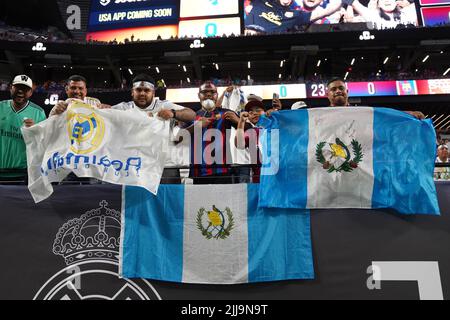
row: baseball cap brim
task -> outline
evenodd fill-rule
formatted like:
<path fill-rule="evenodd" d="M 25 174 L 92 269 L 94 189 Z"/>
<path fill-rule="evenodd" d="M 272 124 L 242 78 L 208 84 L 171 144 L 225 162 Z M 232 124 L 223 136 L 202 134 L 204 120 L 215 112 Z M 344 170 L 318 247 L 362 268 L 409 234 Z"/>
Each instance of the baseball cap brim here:
<path fill-rule="evenodd" d="M 246 104 L 244 109 L 248 112 L 255 108 L 260 108 L 264 110 L 265 110 L 264 104 L 260 101 L 256 100 L 251 100 L 253 101 L 250 101 Z"/>
<path fill-rule="evenodd" d="M 33 88 L 33 84 L 32 79 L 25 75 L 19 75 L 15 77 L 12 83 L 12 85 L 24 85 L 30 88 Z"/>

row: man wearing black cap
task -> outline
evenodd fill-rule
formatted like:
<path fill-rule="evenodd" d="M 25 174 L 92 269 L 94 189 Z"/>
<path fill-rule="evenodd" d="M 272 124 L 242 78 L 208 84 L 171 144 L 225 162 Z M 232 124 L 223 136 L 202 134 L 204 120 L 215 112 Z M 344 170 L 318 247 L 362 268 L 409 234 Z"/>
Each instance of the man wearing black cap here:
<path fill-rule="evenodd" d="M 259 183 L 260 179 L 261 154 L 258 145 L 260 129 L 257 124 L 261 116 L 265 113 L 265 109 L 263 103 L 257 100 L 254 100 L 247 103 L 245 107 L 245 111 L 241 113 L 236 133 L 235 142 L 236 147 L 239 149 L 248 151 L 252 170 L 252 182 Z"/>
<path fill-rule="evenodd" d="M 26 152 L 26 147 L 21 132 L 21 127 L 25 126 L 29 127 L 46 119 L 45 113 L 43 109 L 35 104 L 29 101 L 33 91 L 33 84 L 31 79 L 25 75 L 19 75 L 14 78 L 10 91 L 12 100 L 0 101 L 0 171 L 15 169 L 26 169 L 27 165 Z M 0 172 L 0 176 L 5 178 L 15 176 L 23 176 L 24 174 Z"/>

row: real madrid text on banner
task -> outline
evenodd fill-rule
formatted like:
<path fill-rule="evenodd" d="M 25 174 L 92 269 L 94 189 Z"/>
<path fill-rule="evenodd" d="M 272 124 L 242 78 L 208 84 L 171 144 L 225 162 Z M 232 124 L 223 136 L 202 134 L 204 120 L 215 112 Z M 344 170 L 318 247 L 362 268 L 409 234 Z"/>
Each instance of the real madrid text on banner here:
<path fill-rule="evenodd" d="M 262 171 L 260 195 L 260 205 L 264 207 L 297 208 L 391 208 L 405 214 L 440 214 L 433 178 L 436 136 L 431 120 L 419 120 L 404 112 L 385 108 L 353 107 L 333 108 L 329 108 L 274 112 L 271 117 L 264 118 L 260 122 L 269 130 L 279 130 L 279 171 L 272 175 L 263 167 Z M 266 140 L 262 139 L 263 145 Z"/>
<path fill-rule="evenodd" d="M 311 245 L 309 212 L 305 210 L 267 209 L 258 209 L 258 185 L 237 184 L 233 185 L 161 185 L 157 197 L 140 188 L 134 187 L 124 187 L 122 207 L 122 229 L 120 255 L 120 274 L 125 278 L 143 278 L 186 283 L 219 284 L 229 284 L 272 281 L 292 279 L 314 279 Z"/>
<path fill-rule="evenodd" d="M 99 110 L 78 100 L 74 100 L 69 105 L 67 112 L 59 116 L 54 116 L 30 128 L 23 128 L 22 130 L 27 149 L 27 155 L 29 182 L 29 189 L 35 201 L 39 202 L 50 196 L 54 192 L 50 182 L 61 182 L 70 172 L 74 172 L 78 177 L 90 177 L 111 183 L 127 185 L 141 186 L 156 194 L 164 168 L 169 136 L 169 125 L 167 121 L 142 116 L 142 111 Z"/>

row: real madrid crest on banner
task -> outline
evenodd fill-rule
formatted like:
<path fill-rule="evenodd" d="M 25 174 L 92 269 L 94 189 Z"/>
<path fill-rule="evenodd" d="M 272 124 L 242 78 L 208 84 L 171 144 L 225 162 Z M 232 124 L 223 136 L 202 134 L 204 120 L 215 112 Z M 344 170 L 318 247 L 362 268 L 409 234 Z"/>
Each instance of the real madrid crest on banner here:
<path fill-rule="evenodd" d="M 197 228 L 201 231 L 203 236 L 207 239 L 225 239 L 229 237 L 234 227 L 234 222 L 233 215 L 229 207 L 224 208 L 224 212 L 213 205 L 212 210 L 208 211 L 204 208 L 200 208 L 198 212 L 197 219 Z"/>
<path fill-rule="evenodd" d="M 329 173 L 342 171 L 346 172 L 350 172 L 357 168 L 358 168 L 358 164 L 362 161 L 364 155 L 362 152 L 362 148 L 360 143 L 354 139 L 352 140 L 351 145 L 352 151 L 351 153 L 349 147 L 345 144 L 338 138 L 336 138 L 334 143 L 321 142 L 317 144 L 316 149 L 316 157 L 317 161 L 323 165 L 323 169 L 327 170 Z"/>
<path fill-rule="evenodd" d="M 87 154 L 93 152 L 101 146 L 105 135 L 105 127 L 104 120 L 94 112 L 94 107 L 74 100 L 74 102 L 69 106 L 67 114 L 68 132 L 72 151 L 77 154 Z"/>
<path fill-rule="evenodd" d="M 160 295 L 148 281 L 141 279 L 123 279 L 119 278 L 118 270 L 121 217 L 120 212 L 107 207 L 108 203 L 102 200 L 99 208 L 91 210 L 82 215 L 65 223 L 59 230 L 53 244 L 53 253 L 64 258 L 67 267 L 57 273 L 44 284 L 35 296 L 33 300 L 161 300 Z"/>

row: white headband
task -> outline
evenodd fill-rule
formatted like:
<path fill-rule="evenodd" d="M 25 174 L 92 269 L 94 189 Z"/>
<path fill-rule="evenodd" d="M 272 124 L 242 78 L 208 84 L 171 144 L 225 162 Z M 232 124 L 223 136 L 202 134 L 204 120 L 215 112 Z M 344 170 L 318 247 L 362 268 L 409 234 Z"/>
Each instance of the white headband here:
<path fill-rule="evenodd" d="M 152 83 L 144 81 L 137 81 L 139 82 L 134 82 L 133 85 L 133 89 L 135 89 L 139 87 L 143 87 L 148 88 L 152 90 L 156 87 L 152 84 Z"/>

